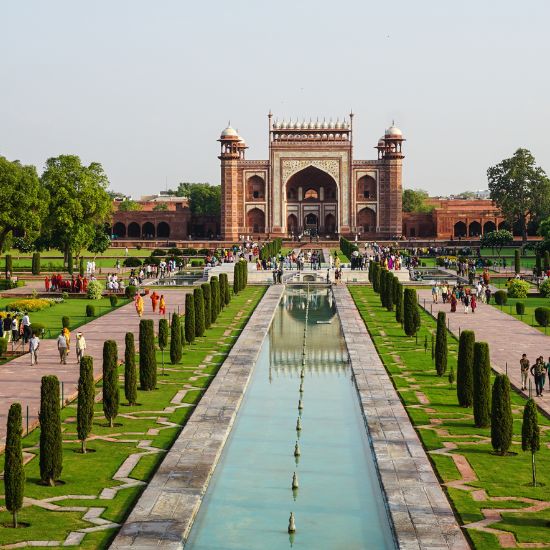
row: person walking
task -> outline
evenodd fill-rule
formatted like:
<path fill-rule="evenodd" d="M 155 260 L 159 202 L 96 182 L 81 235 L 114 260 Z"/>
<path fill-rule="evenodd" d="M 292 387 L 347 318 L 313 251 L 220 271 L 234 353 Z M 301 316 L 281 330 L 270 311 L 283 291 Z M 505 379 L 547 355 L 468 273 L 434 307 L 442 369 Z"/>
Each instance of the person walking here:
<path fill-rule="evenodd" d="M 546 364 L 546 371 L 549 382 L 549 387 L 550 385 L 550 358 L 549 356 L 548 361 Z M 550 392 L 550 387 L 549 390 Z"/>
<path fill-rule="evenodd" d="M 464 312 L 466 315 L 469 311 L 470 299 L 469 294 L 465 294 L 463 298 Z"/>
<path fill-rule="evenodd" d="M 16 315 L 15 313 L 11 321 L 12 342 L 17 342 L 19 339 L 19 322 Z"/>
<path fill-rule="evenodd" d="M 477 306 L 477 302 L 476 297 L 473 293 L 471 296 L 470 305 L 473 314 L 474 313 Z"/>
<path fill-rule="evenodd" d="M 22 328 L 22 332 L 23 344 L 25 344 L 29 341 L 32 336 L 31 326 L 31 322 L 29 317 L 28 312 L 25 312 L 23 317 L 21 321 Z"/>
<path fill-rule="evenodd" d="M 81 332 L 77 332 L 76 343 L 76 347 L 77 363 L 81 363 L 80 362 L 85 352 L 87 345 L 86 347 L 86 342 L 84 336 Z"/>
<path fill-rule="evenodd" d="M 535 363 L 530 370 L 531 375 L 533 375 L 535 384 L 536 394 L 537 397 L 543 397 L 542 393 L 544 382 L 545 365 L 542 356 L 537 358 Z"/>
<path fill-rule="evenodd" d="M 165 299 L 163 295 L 160 296 L 159 307 L 159 315 L 165 315 L 166 313 L 166 303 Z"/>
<path fill-rule="evenodd" d="M 66 364 L 67 353 L 68 351 L 68 346 L 66 338 L 63 329 L 59 335 L 57 339 L 57 346 L 60 358 L 60 364 Z"/>
<path fill-rule="evenodd" d="M 525 391 L 527 388 L 527 383 L 529 371 L 530 363 L 525 353 L 524 353 L 520 361 L 520 372 L 521 376 L 522 388 L 521 389 Z"/>
<path fill-rule="evenodd" d="M 135 299 L 135 305 L 136 311 L 139 317 L 142 317 L 143 312 L 144 308 L 144 304 L 143 299 L 139 293 L 140 292 L 136 292 Z"/>
<path fill-rule="evenodd" d="M 456 312 L 457 300 L 457 298 L 455 293 L 454 291 L 451 295 L 451 297 L 450 301 L 451 307 L 450 311 L 452 312 Z"/>
<path fill-rule="evenodd" d="M 150 297 L 152 306 L 153 313 L 156 313 L 156 310 L 159 299 L 159 295 L 155 292 L 154 290 Z"/>
<path fill-rule="evenodd" d="M 36 333 L 33 333 L 29 343 L 31 363 L 31 366 L 35 365 L 33 364 L 38 364 L 38 350 L 40 345 L 40 341 Z"/>

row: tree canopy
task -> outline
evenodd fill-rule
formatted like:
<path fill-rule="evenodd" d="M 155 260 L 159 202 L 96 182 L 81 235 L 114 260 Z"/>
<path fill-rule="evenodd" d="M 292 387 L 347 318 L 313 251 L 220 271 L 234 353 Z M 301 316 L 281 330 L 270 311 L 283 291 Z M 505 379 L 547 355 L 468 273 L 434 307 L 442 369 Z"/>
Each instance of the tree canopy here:
<path fill-rule="evenodd" d="M 489 232 L 482 235 L 480 239 L 480 247 L 492 248 L 496 249 L 498 257 L 500 254 L 502 247 L 513 243 L 513 235 L 510 231 L 502 229 Z"/>
<path fill-rule="evenodd" d="M 405 189 L 403 192 L 403 212 L 409 212 L 426 213 L 432 211 L 433 207 L 425 204 L 426 199 L 428 199 L 429 195 L 427 191 L 420 189 Z"/>
<path fill-rule="evenodd" d="M 136 211 L 140 211 L 142 207 L 139 203 L 133 200 L 127 198 L 118 203 L 118 210 L 122 212 Z"/>
<path fill-rule="evenodd" d="M 535 158 L 527 149 L 519 148 L 511 158 L 505 159 L 498 164 L 488 169 L 487 173 L 489 185 L 490 197 L 495 202 L 510 225 L 515 225 L 520 229 L 524 243 L 527 238 L 527 220 L 537 217 L 542 217 L 550 212 L 550 181 L 543 169 L 535 165 Z"/>
<path fill-rule="evenodd" d="M 177 196 L 189 198 L 189 207 L 192 213 L 198 215 L 214 215 L 219 216 L 221 212 L 221 186 L 213 186 L 208 183 L 195 183 L 181 182 L 176 190 L 171 192 Z"/>

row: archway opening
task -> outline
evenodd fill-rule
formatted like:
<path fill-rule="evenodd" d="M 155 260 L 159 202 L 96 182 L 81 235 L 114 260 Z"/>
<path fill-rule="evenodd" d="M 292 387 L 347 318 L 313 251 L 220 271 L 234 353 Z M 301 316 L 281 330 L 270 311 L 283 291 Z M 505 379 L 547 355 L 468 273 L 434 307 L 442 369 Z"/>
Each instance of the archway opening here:
<path fill-rule="evenodd" d="M 372 209 L 368 208 L 364 208 L 360 210 L 357 216 L 357 224 L 361 231 L 367 233 L 376 232 L 376 213 Z"/>
<path fill-rule="evenodd" d="M 309 193 L 308 200 L 318 200 L 326 202 L 336 202 L 337 198 L 337 186 L 335 180 L 327 173 L 313 166 L 309 166 L 290 177 L 286 185 L 287 202 L 306 200 L 305 193 Z"/>
<path fill-rule="evenodd" d="M 128 237 L 131 238 L 140 238 L 141 236 L 141 229 L 138 223 L 134 222 L 131 222 L 128 226 Z"/>
<path fill-rule="evenodd" d="M 492 221 L 487 221 L 483 226 L 483 234 L 488 233 L 496 230 L 496 226 L 494 222 Z"/>
<path fill-rule="evenodd" d="M 247 223 L 248 231 L 255 233 L 265 233 L 265 213 L 258 208 L 252 208 L 247 214 Z"/>
<path fill-rule="evenodd" d="M 465 223 L 461 221 L 458 222 L 454 224 L 454 236 L 457 237 L 465 237 L 467 234 L 467 228 Z"/>
<path fill-rule="evenodd" d="M 155 227 L 153 223 L 149 222 L 145 222 L 142 227 L 142 237 L 148 239 L 155 238 Z"/>
<path fill-rule="evenodd" d="M 247 180 L 247 200 L 265 200 L 265 184 L 264 180 L 260 176 L 254 175 Z"/>
<path fill-rule="evenodd" d="M 157 228 L 157 237 L 162 238 L 169 238 L 170 234 L 170 225 L 166 222 L 163 221 L 158 223 Z"/>
<path fill-rule="evenodd" d="M 308 229 L 317 229 L 318 227 L 318 218 L 316 214 L 312 213 L 308 213 L 305 217 L 305 228 Z"/>
<path fill-rule="evenodd" d="M 468 235 L 471 237 L 478 237 L 481 235 L 482 229 L 481 225 L 478 221 L 474 221 L 469 224 Z"/>
<path fill-rule="evenodd" d="M 325 232 L 329 234 L 332 234 L 336 232 L 336 217 L 331 213 L 330 213 L 325 216 L 325 222 L 324 224 Z"/>
<path fill-rule="evenodd" d="M 294 214 L 290 214 L 287 218 L 287 226 L 288 232 L 292 234 L 296 234 L 298 230 L 298 219 L 296 215 Z"/>
<path fill-rule="evenodd" d="M 356 190 L 357 192 L 357 201 L 376 200 L 376 181 L 370 176 L 362 176 L 357 182 Z"/>
<path fill-rule="evenodd" d="M 122 238 L 126 237 L 126 228 L 125 224 L 121 222 L 118 222 L 114 224 L 112 231 L 114 238 Z"/>
<path fill-rule="evenodd" d="M 507 221 L 504 220 L 498 224 L 498 229 L 501 230 L 510 230 L 510 226 Z"/>

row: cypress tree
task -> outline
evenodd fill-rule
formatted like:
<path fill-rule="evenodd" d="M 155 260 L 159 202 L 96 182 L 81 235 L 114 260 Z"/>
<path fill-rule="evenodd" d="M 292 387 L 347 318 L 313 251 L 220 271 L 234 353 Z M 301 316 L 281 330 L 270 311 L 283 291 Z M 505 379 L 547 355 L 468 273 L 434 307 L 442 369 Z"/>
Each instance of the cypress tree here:
<path fill-rule="evenodd" d="M 5 274 L 6 278 L 13 276 L 13 272 L 12 257 L 10 254 L 6 254 L 5 257 Z"/>
<path fill-rule="evenodd" d="M 515 272 L 516 274 L 520 273 L 521 269 L 521 266 L 520 253 L 519 249 L 515 249 L 514 258 L 514 264 Z"/>
<path fill-rule="evenodd" d="M 81 442 L 81 453 L 86 454 L 86 441 L 92 429 L 94 413 L 95 393 L 95 386 L 93 368 L 93 358 L 90 356 L 83 356 L 80 362 L 80 373 L 78 383 L 77 418 L 77 429 L 78 437 Z"/>
<path fill-rule="evenodd" d="M 140 390 L 149 391 L 156 389 L 157 375 L 157 368 L 154 338 L 154 324 L 152 320 L 141 319 L 140 323 L 139 334 L 139 364 Z"/>
<path fill-rule="evenodd" d="M 204 302 L 202 288 L 195 288 L 194 291 L 195 313 L 195 335 L 199 337 L 204 335 L 205 329 L 205 318 L 204 309 L 205 311 Z"/>
<path fill-rule="evenodd" d="M 202 283 L 201 286 L 203 295 L 204 303 L 204 316 L 205 330 L 209 328 L 212 322 L 212 303 L 211 288 L 210 283 Z"/>
<path fill-rule="evenodd" d="M 180 333 L 182 349 L 182 354 L 183 352 L 183 346 L 184 348 L 186 344 L 185 325 L 184 318 L 183 320 L 180 316 Z"/>
<path fill-rule="evenodd" d="M 513 429 L 513 423 L 510 396 L 510 383 L 508 377 L 504 374 L 497 374 L 494 381 L 492 395 L 491 418 L 491 442 L 494 450 L 500 454 L 505 455 L 509 449 L 512 443 Z"/>
<path fill-rule="evenodd" d="M 214 276 L 210 278 L 211 296 L 211 321 L 212 325 L 216 321 L 220 311 L 220 282 L 218 277 Z"/>
<path fill-rule="evenodd" d="M 103 351 L 103 408 L 104 414 L 109 423 L 109 427 L 113 428 L 113 422 L 118 413 L 119 401 L 119 391 L 117 366 L 118 360 L 117 343 L 113 340 L 108 340 L 104 342 Z"/>
<path fill-rule="evenodd" d="M 490 424 L 490 415 L 491 395 L 490 379 L 491 371 L 490 364 L 489 347 L 486 342 L 475 342 L 474 347 L 473 386 L 473 403 L 474 421 L 476 427 L 488 427 Z"/>
<path fill-rule="evenodd" d="M 403 286 L 396 277 L 395 280 L 395 288 L 397 289 L 395 295 L 395 303 L 396 321 L 401 324 L 404 320 L 403 307 Z"/>
<path fill-rule="evenodd" d="M 242 287 L 243 291 L 247 286 L 248 282 L 248 263 L 246 260 L 242 262 Z"/>
<path fill-rule="evenodd" d="M 377 293 L 381 292 L 380 291 L 380 284 L 381 268 L 379 263 L 375 262 L 373 270 L 373 281 L 372 279 L 373 290 Z"/>
<path fill-rule="evenodd" d="M 193 343 L 195 339 L 195 314 L 194 295 L 190 293 L 186 295 L 185 306 L 185 329 L 186 339 L 188 343 Z"/>
<path fill-rule="evenodd" d="M 230 304 L 231 299 L 231 295 L 229 283 L 228 278 L 228 276 L 226 273 L 222 274 L 224 279 L 224 287 L 223 302 L 226 306 Z"/>
<path fill-rule="evenodd" d="M 540 432 L 538 424 L 537 412 L 537 408 L 534 400 L 530 398 L 526 402 L 524 410 L 522 428 L 522 451 L 531 451 L 532 455 L 532 482 L 533 486 L 537 486 L 536 475 L 536 468 L 535 453 L 540 450 Z"/>
<path fill-rule="evenodd" d="M 219 287 L 219 292 L 220 300 L 218 310 L 218 316 L 221 311 L 221 310 L 225 308 L 226 303 L 225 302 L 225 287 L 227 279 L 225 273 L 221 273 L 219 276 L 219 281 L 218 279 Z"/>
<path fill-rule="evenodd" d="M 474 354 L 475 332 L 468 330 L 461 331 L 459 342 L 457 365 L 457 392 L 458 402 L 461 407 L 471 407 L 473 403 L 473 370 Z"/>
<path fill-rule="evenodd" d="M 22 416 L 21 405 L 18 403 L 13 403 L 10 407 L 8 415 L 7 426 L 7 432 L 5 450 L 4 475 L 5 497 L 5 505 L 7 510 L 12 513 L 13 525 L 14 529 L 18 527 L 17 513 L 22 509 L 25 483 L 25 475 L 23 461 L 21 438 L 22 430 Z"/>
<path fill-rule="evenodd" d="M 134 333 L 128 332 L 125 336 L 125 375 L 124 379 L 125 385 L 125 396 L 130 406 L 134 406 L 137 401 L 137 378 L 136 373 L 135 352 Z"/>
<path fill-rule="evenodd" d="M 381 305 L 386 308 L 386 300 L 387 294 L 386 296 L 387 277 L 388 273 L 387 270 L 386 270 L 382 268 L 380 271 L 379 282 L 379 294 Z"/>
<path fill-rule="evenodd" d="M 240 290 L 240 262 L 236 262 L 234 265 L 234 273 L 233 290 L 234 294 L 238 294 Z"/>
<path fill-rule="evenodd" d="M 404 291 L 404 331 L 407 336 L 414 336 L 420 327 L 420 317 L 418 309 L 416 289 L 406 287 Z"/>
<path fill-rule="evenodd" d="M 447 366 L 447 357 L 448 353 L 447 340 L 446 315 L 444 311 L 439 311 L 437 318 L 436 343 L 435 346 L 435 365 L 438 376 L 442 376 L 446 372 Z"/>
<path fill-rule="evenodd" d="M 169 327 L 168 320 L 164 318 L 159 319 L 158 332 L 158 346 L 161 351 L 162 367 L 162 375 L 164 375 L 164 351 L 168 344 L 168 337 Z"/>
<path fill-rule="evenodd" d="M 40 425 L 40 454 L 39 461 L 40 475 L 42 482 L 53 487 L 60 476 L 62 469 L 63 456 L 60 411 L 60 393 L 59 382 L 56 376 L 48 375 L 41 378 L 41 397 L 39 417 Z"/>
<path fill-rule="evenodd" d="M 182 335 L 181 328 L 180 317 L 177 313 L 173 313 L 172 316 L 171 330 L 170 349 L 170 360 L 173 365 L 179 363 L 182 357 L 182 340 L 181 342 Z"/>
<path fill-rule="evenodd" d="M 393 311 L 394 307 L 394 280 L 396 279 L 391 272 L 387 272 L 386 279 L 386 309 L 389 311 Z"/>

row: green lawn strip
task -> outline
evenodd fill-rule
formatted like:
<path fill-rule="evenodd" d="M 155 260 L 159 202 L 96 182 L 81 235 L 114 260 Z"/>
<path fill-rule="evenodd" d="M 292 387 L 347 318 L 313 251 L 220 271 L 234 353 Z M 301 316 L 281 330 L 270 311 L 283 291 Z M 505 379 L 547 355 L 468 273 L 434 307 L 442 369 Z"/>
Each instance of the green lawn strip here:
<path fill-rule="evenodd" d="M 490 497 L 506 496 L 515 499 L 522 497 L 547 500 L 550 481 L 550 456 L 547 450 L 550 439 L 550 432 L 546 429 L 541 430 L 541 451 L 536 455 L 540 480 L 547 486 L 534 488 L 527 485 L 531 476 L 530 454 L 522 452 L 520 444 L 522 413 L 525 399 L 512 391 L 511 399 L 514 418 L 514 443 L 511 450 L 518 454 L 502 457 L 491 454 L 490 428 L 478 429 L 473 425 L 472 410 L 457 406 L 456 386 L 451 387 L 446 376 L 438 377 L 433 366 L 430 351 L 425 353 L 423 347 L 424 337 L 435 331 L 436 321 L 425 312 L 421 313 L 422 325 L 418 335 L 418 346 L 413 338 L 406 337 L 400 326 L 395 321 L 395 313 L 387 311 L 381 307 L 379 298 L 370 287 L 354 286 L 349 289 L 365 322 L 378 351 L 393 381 L 397 381 L 396 388 L 427 451 L 441 449 L 446 441 L 456 443 L 457 449 L 448 452 L 465 456 L 479 479 L 469 485 L 474 488 L 483 488 Z M 465 522 L 476 521 L 483 518 L 482 508 L 524 508 L 527 504 L 516 501 L 474 501 L 470 493 L 457 489 L 446 489 L 450 499 L 458 515 Z M 429 453 L 430 457 L 440 478 L 444 481 L 459 480 L 460 476 L 451 456 Z M 494 536 L 486 537 L 484 533 L 475 532 L 470 538 L 478 548 L 493 548 L 497 540 Z M 529 522 L 530 514 L 524 514 L 527 519 L 521 524 L 510 522 L 506 524 L 508 530 L 518 534 Z M 456 352 L 457 342 L 455 338 L 448 334 L 449 349 Z M 456 354 L 449 355 L 448 369 L 453 365 L 456 375 Z M 426 395 L 430 404 L 419 406 L 418 394 Z M 550 426 L 550 421 L 539 413 L 539 424 L 543 427 Z M 536 529 L 532 531 L 533 542 L 546 542 L 546 535 L 537 538 Z M 508 517 L 517 518 L 518 514 L 508 514 Z M 432 419 L 439 419 L 437 424 L 431 423 Z M 418 388 L 410 388 L 410 384 L 415 384 Z M 478 341 L 483 339 L 481 335 L 477 335 Z M 433 429 L 442 430 L 437 434 Z M 434 412 L 426 412 L 426 407 Z"/>
<path fill-rule="evenodd" d="M 550 299 L 542 297 L 532 297 L 528 296 L 527 298 L 508 298 L 506 306 L 497 306 L 492 300 L 491 305 L 496 308 L 532 327 L 537 328 L 540 332 L 545 333 L 545 328 L 538 325 L 534 316 L 534 312 L 537 307 L 550 307 Z M 515 304 L 522 301 L 525 305 L 525 314 L 521 316 L 516 314 Z M 546 334 L 550 335 L 550 330 L 547 326 L 546 330 Z"/>
<path fill-rule="evenodd" d="M 142 440 L 150 441 L 149 446 L 161 450 L 156 454 L 143 454 L 130 476 L 135 479 L 148 481 L 165 455 L 163 451 L 170 448 L 213 377 L 202 370 L 213 367 L 205 359 L 209 356 L 214 358 L 216 371 L 227 352 L 220 353 L 220 348 L 230 348 L 235 339 L 223 336 L 223 328 L 233 323 L 242 331 L 249 313 L 254 309 L 265 291 L 265 287 L 250 287 L 233 297 L 230 305 L 221 313 L 215 326 L 195 343 L 184 348 L 182 360 L 178 365 L 170 365 L 168 353 L 164 352 L 166 376 L 161 376 L 161 351 L 156 351 L 159 370 L 156 390 L 149 392 L 138 391 L 138 405 L 131 407 L 126 405 L 123 388 L 123 365 L 119 370 L 121 406 L 113 428 L 109 427 L 103 416 L 101 403 L 96 404 L 92 436 L 109 437 L 109 441 L 98 439 L 89 439 L 87 447 L 96 451 L 83 455 L 76 452 L 80 447 L 76 432 L 76 404 L 72 403 L 61 410 L 63 437 L 63 469 L 61 477 L 65 484 L 52 488 L 39 485 L 39 462 L 37 456 L 25 465 L 26 479 L 25 496 L 40 499 L 64 495 L 90 495 L 93 499 L 75 500 L 64 499 L 55 503 L 60 506 L 105 507 L 101 517 L 118 523 L 122 522 L 143 490 L 143 486 L 119 490 L 113 499 L 98 499 L 103 488 L 118 487 L 122 482 L 111 479 L 130 454 L 150 452 L 136 446 Z M 34 507 L 22 509 L 19 521 L 32 523 L 32 528 L 15 530 L 0 527 L 0 541 L 14 543 L 29 540 L 53 540 L 62 542 L 71 531 L 94 526 L 81 518 L 85 512 L 54 512 Z M 116 533 L 115 528 L 87 534 L 81 548 L 106 548 Z M 22 440 L 25 452 L 38 453 L 39 427 Z M 189 388 L 181 403 L 171 403 L 174 396 L 185 387 Z M 8 521 L 10 515 L 4 512 L 0 516 L 0 523 Z M 175 407 L 174 412 L 164 412 L 167 406 Z M 4 456 L 0 457 L 0 471 L 3 467 Z M 123 358 L 124 349 L 119 349 L 119 358 Z M 245 311 L 246 315 L 237 316 L 238 311 Z M 229 344 L 219 345 L 222 340 Z"/>
<path fill-rule="evenodd" d="M 496 528 L 511 532 L 515 534 L 519 543 L 550 543 L 550 510 L 546 509 L 538 512 L 530 513 L 502 513 L 503 520 L 494 525 Z"/>

